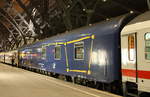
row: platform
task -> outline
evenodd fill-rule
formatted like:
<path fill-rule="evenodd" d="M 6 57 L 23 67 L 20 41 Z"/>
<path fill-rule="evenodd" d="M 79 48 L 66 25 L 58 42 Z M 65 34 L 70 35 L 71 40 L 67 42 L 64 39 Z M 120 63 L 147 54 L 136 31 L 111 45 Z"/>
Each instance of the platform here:
<path fill-rule="evenodd" d="M 67 82 L 47 76 L 32 72 L 28 71 L 18 68 L 10 66 L 0 63 L 0 97 L 121 97 L 116 95 L 102 91 L 79 85 Z"/>

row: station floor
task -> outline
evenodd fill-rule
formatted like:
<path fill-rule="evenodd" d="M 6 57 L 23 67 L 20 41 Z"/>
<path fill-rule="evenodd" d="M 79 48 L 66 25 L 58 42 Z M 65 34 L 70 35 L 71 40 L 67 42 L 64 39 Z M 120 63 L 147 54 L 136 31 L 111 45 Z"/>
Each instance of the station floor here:
<path fill-rule="evenodd" d="M 18 68 L 10 66 L 0 63 L 0 97 L 121 97 L 116 95 L 102 91 L 75 84 L 67 82 L 47 76 L 32 72 L 28 71 Z"/>

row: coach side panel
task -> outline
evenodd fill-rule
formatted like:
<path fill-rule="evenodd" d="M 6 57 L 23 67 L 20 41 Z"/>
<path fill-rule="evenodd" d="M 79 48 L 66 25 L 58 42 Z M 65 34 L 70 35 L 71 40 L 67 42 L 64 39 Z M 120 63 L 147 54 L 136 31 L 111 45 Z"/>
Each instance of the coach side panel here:
<path fill-rule="evenodd" d="M 145 28 L 147 29 L 142 29 L 137 32 L 138 33 L 137 38 L 138 38 L 137 41 L 137 56 L 138 72 L 138 86 L 139 90 L 144 91 L 150 92 L 150 84 L 149 86 L 150 80 L 150 28 Z"/>

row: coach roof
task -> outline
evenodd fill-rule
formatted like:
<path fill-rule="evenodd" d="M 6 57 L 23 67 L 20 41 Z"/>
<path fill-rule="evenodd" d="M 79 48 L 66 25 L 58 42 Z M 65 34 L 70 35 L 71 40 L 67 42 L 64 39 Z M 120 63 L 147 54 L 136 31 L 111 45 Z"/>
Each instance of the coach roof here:
<path fill-rule="evenodd" d="M 126 34 L 134 33 L 142 29 L 149 28 L 150 26 L 150 11 L 148 11 L 138 16 L 128 23 L 123 29 L 121 33 L 121 34 L 125 35 L 123 34 Z"/>

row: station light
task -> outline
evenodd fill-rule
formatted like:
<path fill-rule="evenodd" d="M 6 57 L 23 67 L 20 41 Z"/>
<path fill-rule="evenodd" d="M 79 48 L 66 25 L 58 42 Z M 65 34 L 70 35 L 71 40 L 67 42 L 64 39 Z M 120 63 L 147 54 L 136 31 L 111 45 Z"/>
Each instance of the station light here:
<path fill-rule="evenodd" d="M 114 25 L 114 29 L 115 28 L 119 25 Z"/>
<path fill-rule="evenodd" d="M 92 24 L 89 24 L 89 26 L 92 26 Z"/>
<path fill-rule="evenodd" d="M 135 12 L 131 10 L 130 13 L 134 13 Z"/>
<path fill-rule="evenodd" d="M 83 11 L 86 11 L 86 9 L 83 9 Z"/>
<path fill-rule="evenodd" d="M 70 5 L 68 5 L 67 8 L 70 8 Z"/>
<path fill-rule="evenodd" d="M 106 2 L 108 0 L 103 0 L 101 1 Z"/>
<path fill-rule="evenodd" d="M 107 21 L 111 19 L 107 18 L 106 18 Z"/>

